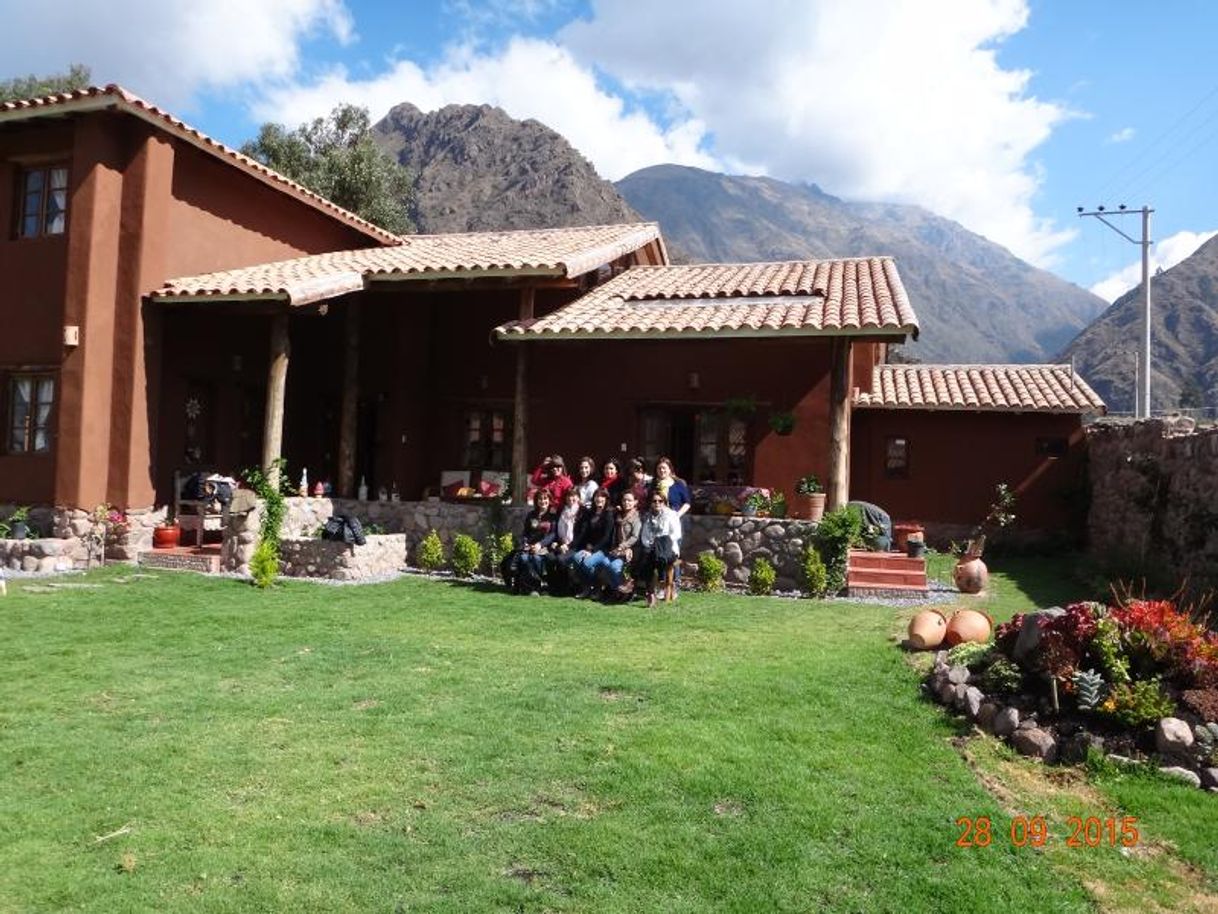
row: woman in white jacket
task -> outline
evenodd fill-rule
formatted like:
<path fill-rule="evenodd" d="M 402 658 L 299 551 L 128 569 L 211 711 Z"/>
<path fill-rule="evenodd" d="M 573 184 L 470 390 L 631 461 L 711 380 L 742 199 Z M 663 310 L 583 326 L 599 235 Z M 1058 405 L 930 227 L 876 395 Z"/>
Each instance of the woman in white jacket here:
<path fill-rule="evenodd" d="M 666 588 L 666 598 L 672 600 L 676 593 L 670 588 L 675 586 L 669 575 L 679 557 L 681 526 L 679 516 L 669 507 L 667 497 L 657 491 L 650 495 L 648 510 L 643 517 L 640 539 L 641 552 L 635 571 L 636 582 L 642 582 L 646 590 L 648 606 L 654 607 L 656 600 L 656 580 L 663 582 Z"/>

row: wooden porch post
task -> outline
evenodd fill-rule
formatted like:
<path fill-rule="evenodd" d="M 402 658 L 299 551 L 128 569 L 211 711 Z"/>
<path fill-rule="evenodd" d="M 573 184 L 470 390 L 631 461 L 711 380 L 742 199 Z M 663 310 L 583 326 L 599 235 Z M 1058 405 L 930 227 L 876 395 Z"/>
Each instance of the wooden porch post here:
<path fill-rule="evenodd" d="M 344 375 L 340 419 L 340 436 L 338 452 L 338 495 L 345 498 L 353 498 L 356 494 L 355 473 L 359 379 L 361 302 L 353 298 L 347 305 L 345 321 Z"/>
<path fill-rule="evenodd" d="M 290 350 L 289 337 L 289 316 L 286 309 L 275 314 L 272 319 L 270 337 L 270 352 L 264 424 L 262 466 L 272 486 L 279 486 L 279 472 L 277 462 L 281 455 L 283 430 L 285 393 Z"/>
<path fill-rule="evenodd" d="M 529 471 L 527 435 L 528 389 L 528 344 L 522 341 L 516 344 L 516 365 L 514 397 L 512 455 L 511 475 L 512 499 L 513 504 L 524 504 Z M 519 310 L 519 320 L 532 320 L 534 309 L 534 288 L 527 287 L 522 289 Z"/>
<path fill-rule="evenodd" d="M 835 510 L 845 506 L 849 499 L 849 381 L 851 342 L 850 337 L 834 337 L 831 341 L 829 416 L 830 433 L 829 450 L 829 472 L 827 490 L 827 510 Z"/>

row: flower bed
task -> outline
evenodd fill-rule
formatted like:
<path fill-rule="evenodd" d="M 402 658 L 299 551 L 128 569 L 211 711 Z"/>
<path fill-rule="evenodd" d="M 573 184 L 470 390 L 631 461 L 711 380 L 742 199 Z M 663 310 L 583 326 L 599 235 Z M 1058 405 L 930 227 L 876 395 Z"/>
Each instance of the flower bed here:
<path fill-rule="evenodd" d="M 1091 602 L 1021 614 L 997 628 L 993 643 L 961 646 L 937 654 L 927 685 L 933 697 L 958 709 L 984 729 L 1009 740 L 1017 752 L 1049 761 L 1077 762 L 1098 751 L 1118 760 L 1152 760 L 1166 773 L 1218 793 L 1218 637 L 1169 601 L 1131 600 L 1113 607 Z"/>

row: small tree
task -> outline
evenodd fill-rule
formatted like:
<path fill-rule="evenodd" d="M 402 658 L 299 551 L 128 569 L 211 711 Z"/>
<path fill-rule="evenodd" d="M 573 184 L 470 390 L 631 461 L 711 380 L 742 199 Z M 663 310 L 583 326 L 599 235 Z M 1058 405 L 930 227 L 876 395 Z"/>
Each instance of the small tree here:
<path fill-rule="evenodd" d="M 39 76 L 32 74 L 25 76 L 0 80 L 0 102 L 31 99 L 83 89 L 90 85 L 91 77 L 90 68 L 81 64 L 71 64 L 67 72 Z"/>
<path fill-rule="evenodd" d="M 801 557 L 800 569 L 804 591 L 807 596 L 817 598 L 825 596 L 828 582 L 827 570 L 819 552 L 813 544 L 805 547 Z"/>
<path fill-rule="evenodd" d="M 506 532 L 492 533 L 487 538 L 484 550 L 490 575 L 494 576 L 498 571 L 503 559 L 514 550 L 514 539 L 512 533 Z"/>
<path fill-rule="evenodd" d="M 441 568 L 445 564 L 444 547 L 436 530 L 432 529 L 420 542 L 416 551 L 416 562 L 418 566 L 430 574 Z"/>
<path fill-rule="evenodd" d="M 483 556 L 482 546 L 473 538 L 465 534 L 458 534 L 454 539 L 452 548 L 450 564 L 455 574 L 459 577 L 467 578 L 472 576 L 482 564 Z"/>
<path fill-rule="evenodd" d="M 765 558 L 760 556 L 755 562 L 750 572 L 748 583 L 749 592 L 754 595 L 768 595 L 772 594 L 777 578 L 776 568 Z"/>
<path fill-rule="evenodd" d="M 709 550 L 698 555 L 698 580 L 704 590 L 708 592 L 718 592 L 724 589 L 724 578 L 726 571 L 726 563 Z"/>
<path fill-rule="evenodd" d="M 413 192 L 413 178 L 409 171 L 380 149 L 373 141 L 368 109 L 344 103 L 334 108 L 328 116 L 290 130 L 279 124 L 269 123 L 262 125 L 257 138 L 241 146 L 243 153 L 388 231 L 399 234 L 414 231 L 409 214 Z"/>

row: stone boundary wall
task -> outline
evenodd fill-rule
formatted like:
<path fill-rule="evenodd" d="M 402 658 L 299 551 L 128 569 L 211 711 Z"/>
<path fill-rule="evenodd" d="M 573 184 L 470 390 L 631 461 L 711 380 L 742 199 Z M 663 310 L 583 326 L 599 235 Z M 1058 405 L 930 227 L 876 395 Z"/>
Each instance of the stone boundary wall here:
<path fill-rule="evenodd" d="M 323 543 L 314 536 L 317 528 L 336 513 L 352 514 L 363 522 L 380 524 L 387 534 L 402 535 L 406 560 L 409 565 L 419 541 L 434 528 L 447 548 L 458 533 L 467 533 L 482 543 L 491 534 L 497 511 L 490 505 L 438 501 L 400 502 L 362 501 L 321 497 L 287 497 L 281 553 L 286 567 L 312 564 L 318 569 L 327 563 L 314 553 L 296 557 L 297 543 Z M 727 563 L 727 581 L 744 584 L 755 560 L 763 556 L 773 563 L 778 573 L 777 588 L 791 590 L 798 588 L 800 557 L 817 525 L 806 520 L 707 515 L 687 515 L 683 522 L 685 533 L 681 549 L 683 560 L 696 563 L 699 553 L 710 550 Z M 249 561 L 256 546 L 261 508 L 244 515 L 233 514 L 225 534 L 220 565 L 226 571 L 247 574 Z M 527 508 L 504 507 L 498 520 L 515 534 L 519 534 Z"/>
<path fill-rule="evenodd" d="M 1142 568 L 1180 584 L 1186 579 L 1198 591 L 1218 584 L 1218 426 L 1195 430 L 1190 422 L 1156 419 L 1128 423 L 1100 422 L 1088 427 L 1091 499 L 1088 521 L 1090 550 L 1101 565 L 1125 570 L 1126 576 L 1140 576 Z"/>
<path fill-rule="evenodd" d="M 89 535 L 93 528 L 92 513 L 83 509 L 42 505 L 30 507 L 29 523 L 38 538 L 29 540 L 0 540 L 5 545 L 0 555 L 0 566 L 29 571 L 63 571 L 85 567 L 101 558 L 96 554 L 90 556 Z M 127 530 L 107 538 L 105 554 L 106 561 L 134 562 L 140 552 L 152 548 L 153 528 L 165 520 L 168 509 L 145 508 L 126 510 Z M 7 519 L 17 506 L 10 504 L 0 504 L 0 518 Z M 37 567 L 33 567 L 27 558 L 38 559 Z"/>
<path fill-rule="evenodd" d="M 306 539 L 286 538 L 280 541 L 281 574 L 290 577 L 316 577 L 350 581 L 388 576 L 402 571 L 406 560 L 406 538 L 404 534 L 370 535 L 363 546 L 313 538 Z"/>

